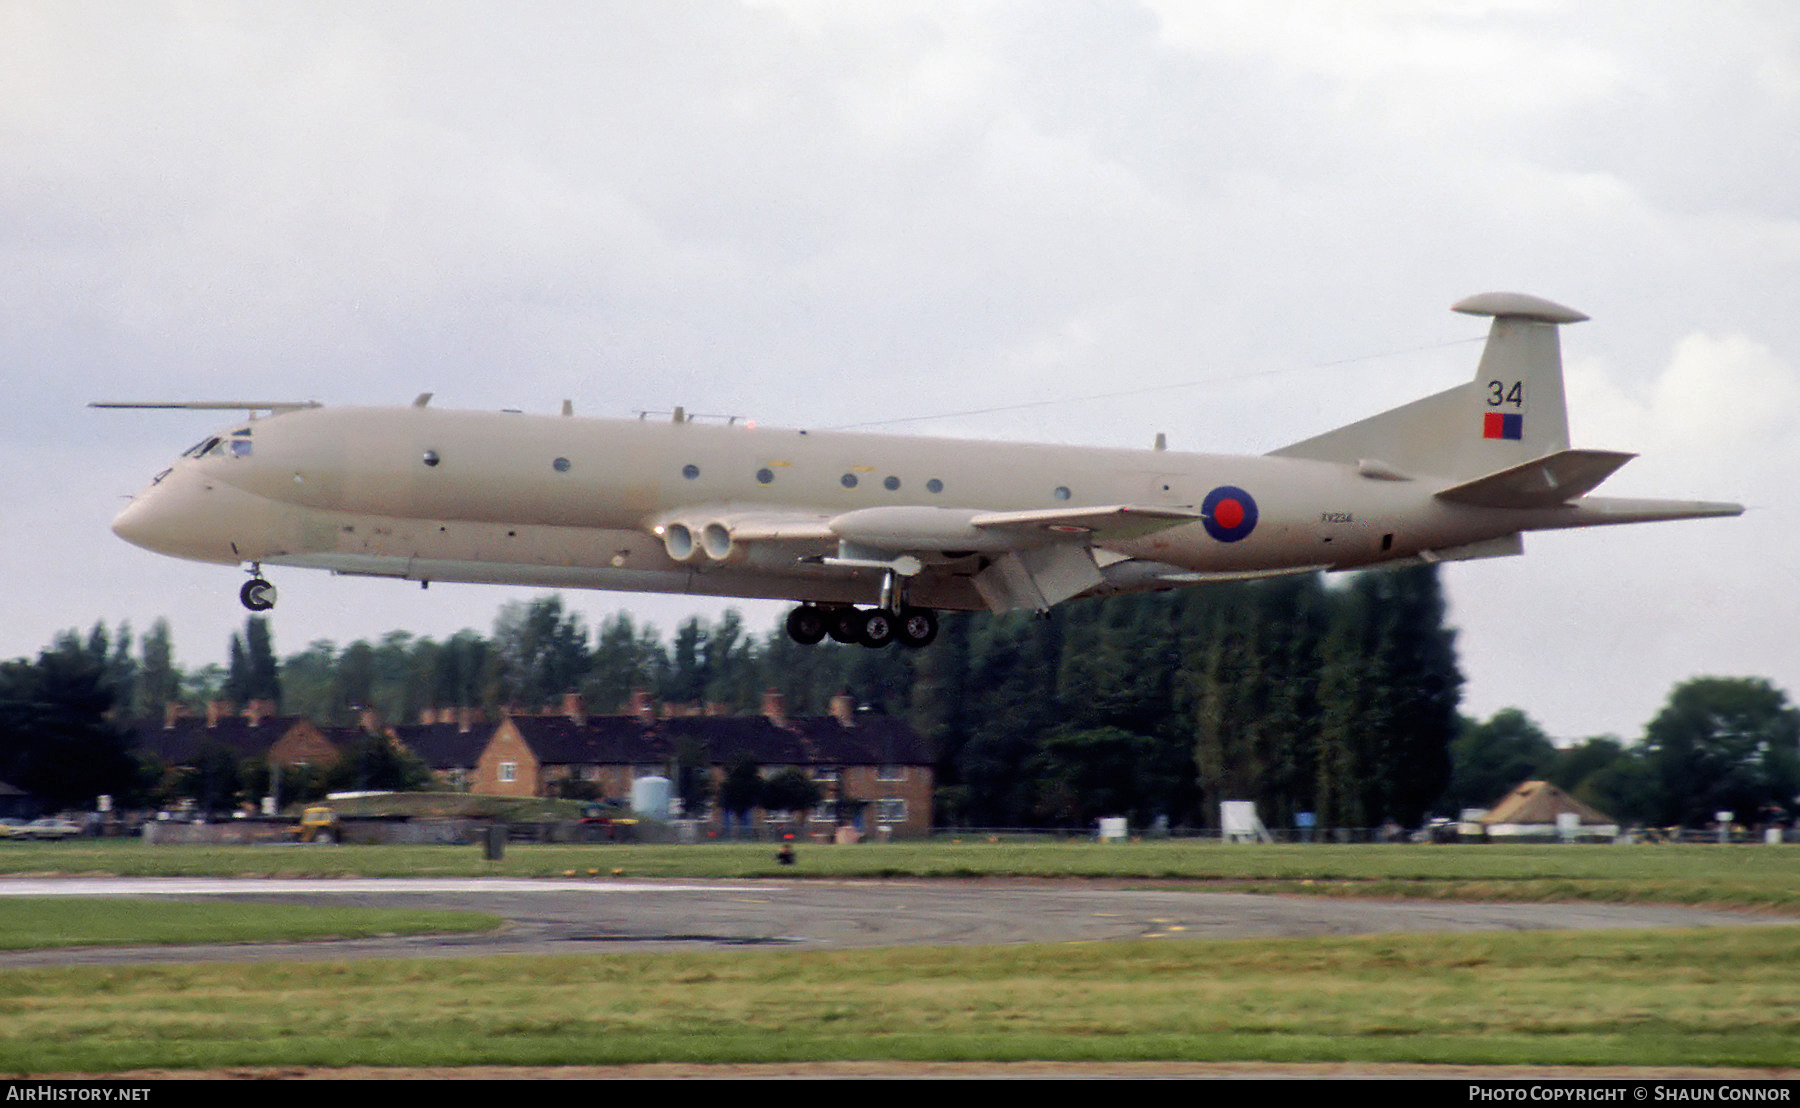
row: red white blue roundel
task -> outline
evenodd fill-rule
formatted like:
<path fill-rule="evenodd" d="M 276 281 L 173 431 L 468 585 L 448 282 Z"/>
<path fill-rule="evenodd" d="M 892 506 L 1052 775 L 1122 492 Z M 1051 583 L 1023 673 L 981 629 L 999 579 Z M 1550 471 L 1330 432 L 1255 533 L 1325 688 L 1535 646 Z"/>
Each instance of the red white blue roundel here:
<path fill-rule="evenodd" d="M 1208 534 L 1220 542 L 1236 542 L 1248 536 L 1256 526 L 1258 515 L 1256 502 L 1247 491 L 1233 486 L 1221 486 L 1211 491 L 1202 503 L 1202 522 Z"/>

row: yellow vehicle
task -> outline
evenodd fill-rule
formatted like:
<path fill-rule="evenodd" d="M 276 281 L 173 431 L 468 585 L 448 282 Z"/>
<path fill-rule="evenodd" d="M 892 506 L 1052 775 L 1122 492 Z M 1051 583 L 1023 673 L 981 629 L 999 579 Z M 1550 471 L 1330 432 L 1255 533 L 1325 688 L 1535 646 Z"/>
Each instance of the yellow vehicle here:
<path fill-rule="evenodd" d="M 304 810 L 299 826 L 293 830 L 300 842 L 310 842 L 333 843 L 340 841 L 341 835 L 335 811 L 327 806 L 313 806 Z"/>

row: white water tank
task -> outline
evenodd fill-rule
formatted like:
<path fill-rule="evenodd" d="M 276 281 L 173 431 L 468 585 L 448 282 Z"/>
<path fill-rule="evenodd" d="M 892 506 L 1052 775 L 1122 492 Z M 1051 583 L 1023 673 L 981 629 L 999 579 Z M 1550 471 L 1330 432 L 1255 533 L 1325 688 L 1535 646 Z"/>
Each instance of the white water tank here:
<path fill-rule="evenodd" d="M 660 776 L 646 776 L 635 779 L 632 786 L 630 807 L 639 815 L 656 819 L 669 819 L 671 814 L 672 791 L 670 779 Z"/>

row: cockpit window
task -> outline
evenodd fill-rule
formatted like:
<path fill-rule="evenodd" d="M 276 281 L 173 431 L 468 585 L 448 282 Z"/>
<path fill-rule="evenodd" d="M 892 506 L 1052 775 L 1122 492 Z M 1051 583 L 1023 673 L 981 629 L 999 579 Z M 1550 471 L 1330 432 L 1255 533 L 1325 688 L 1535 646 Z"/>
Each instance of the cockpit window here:
<path fill-rule="evenodd" d="M 249 457 L 252 453 L 251 428 L 244 427 L 232 431 L 229 437 L 211 436 L 190 448 L 181 455 L 185 458 L 202 458 L 212 456 L 229 456 L 237 458 Z"/>

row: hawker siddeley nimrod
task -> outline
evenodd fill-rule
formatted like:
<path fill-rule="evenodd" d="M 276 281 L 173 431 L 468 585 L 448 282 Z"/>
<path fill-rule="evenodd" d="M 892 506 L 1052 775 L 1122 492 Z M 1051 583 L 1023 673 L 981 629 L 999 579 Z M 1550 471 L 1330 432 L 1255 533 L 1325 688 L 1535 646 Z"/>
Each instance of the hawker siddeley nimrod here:
<path fill-rule="evenodd" d="M 124 539 L 163 555 L 250 567 L 240 598 L 252 611 L 271 608 L 276 596 L 263 567 L 287 566 L 410 580 L 591 588 L 798 600 L 786 623 L 793 639 L 925 646 L 937 633 L 937 609 L 1044 610 L 1071 598 L 1317 571 L 1522 554 L 1522 532 L 1741 514 L 1740 504 L 1587 496 L 1633 454 L 1569 448 L 1558 327 L 1587 317 L 1539 297 L 1490 292 L 1454 304 L 1454 310 L 1493 319 L 1473 381 L 1258 457 L 1154 451 L 1123 450 L 781 429 L 690 419 L 597 420 L 559 416 L 438 410 L 424 393 L 408 408 L 324 407 L 312 402 L 97 405 L 248 410 L 251 417 L 201 441 L 131 500 L 112 525 Z"/>

